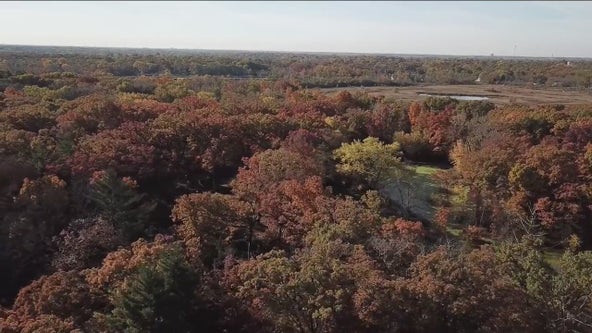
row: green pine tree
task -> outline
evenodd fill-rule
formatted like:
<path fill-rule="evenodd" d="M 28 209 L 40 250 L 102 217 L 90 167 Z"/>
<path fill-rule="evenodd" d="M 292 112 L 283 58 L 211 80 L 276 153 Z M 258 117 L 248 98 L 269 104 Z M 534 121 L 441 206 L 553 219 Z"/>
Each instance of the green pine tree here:
<path fill-rule="evenodd" d="M 115 308 L 108 317 L 107 321 L 114 331 L 131 333 L 142 332 L 187 332 L 192 331 L 191 319 L 195 301 L 194 292 L 198 282 L 197 275 L 189 266 L 180 249 L 174 249 L 163 254 L 154 265 L 147 265 L 143 266 L 125 282 L 123 286 L 115 293 L 114 302 Z"/>
<path fill-rule="evenodd" d="M 147 202 L 145 194 L 139 193 L 134 189 L 130 187 L 118 178 L 114 171 L 108 171 L 105 177 L 94 184 L 90 192 L 89 198 L 98 210 L 98 214 L 114 224 L 114 226 L 122 232 L 123 236 L 130 240 L 134 240 L 142 234 L 144 230 L 150 214 L 154 209 L 156 205 L 154 202 Z"/>

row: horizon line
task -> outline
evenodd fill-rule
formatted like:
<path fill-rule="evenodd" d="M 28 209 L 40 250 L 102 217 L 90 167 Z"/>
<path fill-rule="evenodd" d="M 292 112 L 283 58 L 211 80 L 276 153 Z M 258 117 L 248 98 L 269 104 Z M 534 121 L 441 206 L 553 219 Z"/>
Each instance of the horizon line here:
<path fill-rule="evenodd" d="M 412 57 L 416 56 L 427 57 L 454 57 L 477 58 L 519 58 L 542 59 L 557 59 L 566 58 L 573 59 L 592 60 L 592 57 L 564 56 L 539 56 L 517 55 L 497 55 L 492 53 L 488 55 L 464 55 L 423 53 L 396 53 L 374 52 L 333 51 L 301 51 L 272 50 L 220 49 L 194 48 L 164 47 L 136 47 L 114 46 L 94 46 L 72 45 L 59 45 L 37 44 L 6 44 L 0 43 L 0 49 L 3 47 L 34 47 L 71 48 L 94 49 L 109 49 L 132 50 L 152 50 L 156 51 L 161 50 L 196 51 L 231 52 L 262 53 L 274 53 L 297 54 L 315 54 L 338 55 L 364 55 L 387 56 L 401 56 Z"/>

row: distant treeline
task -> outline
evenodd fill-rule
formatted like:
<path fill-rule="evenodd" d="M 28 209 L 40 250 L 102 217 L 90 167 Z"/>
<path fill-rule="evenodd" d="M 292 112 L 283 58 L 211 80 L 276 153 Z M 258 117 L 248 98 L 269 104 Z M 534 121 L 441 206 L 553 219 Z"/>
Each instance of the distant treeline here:
<path fill-rule="evenodd" d="M 383 55 L 301 53 L 160 49 L 143 49 L 31 46 L 6 46 L 0 46 L 0 81 L 0 88 L 7 86 L 7 78 L 27 73 L 39 75 L 43 74 L 68 72 L 80 75 L 128 77 L 133 76 L 158 76 L 162 75 L 183 76 L 217 76 L 237 78 L 265 78 L 274 80 L 281 79 L 295 81 L 306 87 L 328 87 L 388 85 L 397 86 L 428 84 L 503 84 L 549 86 L 569 88 L 590 88 L 592 79 L 592 60 L 586 59 L 467 57 Z"/>

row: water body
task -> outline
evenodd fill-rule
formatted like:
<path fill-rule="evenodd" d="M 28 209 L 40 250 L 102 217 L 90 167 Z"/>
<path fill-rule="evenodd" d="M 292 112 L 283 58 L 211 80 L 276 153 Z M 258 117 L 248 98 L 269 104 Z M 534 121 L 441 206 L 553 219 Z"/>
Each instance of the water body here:
<path fill-rule="evenodd" d="M 437 95 L 421 93 L 419 96 L 423 96 L 442 97 L 448 97 L 459 100 L 470 101 L 474 101 L 487 100 L 490 98 L 483 96 L 475 96 L 467 95 L 463 96 L 457 95 Z"/>

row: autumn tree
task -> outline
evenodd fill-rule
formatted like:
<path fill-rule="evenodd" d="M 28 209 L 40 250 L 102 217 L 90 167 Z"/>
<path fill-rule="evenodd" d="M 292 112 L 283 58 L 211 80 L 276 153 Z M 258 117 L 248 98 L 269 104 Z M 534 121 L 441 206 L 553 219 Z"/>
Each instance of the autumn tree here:
<path fill-rule="evenodd" d="M 43 271 L 49 261 L 51 240 L 54 236 L 58 234 L 67 223 L 67 213 L 69 200 L 66 188 L 66 182 L 54 175 L 50 175 L 35 179 L 25 178 L 14 202 L 13 210 L 4 216 L 2 223 L 3 234 L 6 238 L 4 243 L 5 249 L 10 255 L 10 263 L 11 281 L 18 283 L 37 277 L 39 273 Z"/>
<path fill-rule="evenodd" d="M 149 144 L 146 132 L 147 128 L 145 124 L 137 122 L 123 124 L 121 127 L 115 129 L 102 131 L 95 135 L 86 137 L 78 144 L 74 153 L 70 158 L 69 163 L 74 174 L 81 175 L 89 175 L 96 171 L 109 169 L 113 169 L 119 174 L 123 176 L 132 176 L 137 178 L 148 177 L 154 172 L 154 157 L 155 148 Z"/>
<path fill-rule="evenodd" d="M 508 180 L 508 175 L 514 163 L 523 151 L 527 149 L 528 143 L 522 138 L 514 138 L 500 134 L 488 136 L 477 148 L 462 142 L 457 142 L 449 155 L 455 170 L 460 177 L 459 184 L 467 187 L 468 193 L 467 199 L 473 216 L 469 222 L 479 225 L 485 225 L 494 221 L 490 218 L 498 207 L 495 192 L 502 196 L 506 194 L 499 190 Z"/>
<path fill-rule="evenodd" d="M 34 326 L 47 331 L 61 327 L 68 327 L 72 330 L 76 328 L 80 329 L 84 327 L 87 321 L 91 319 L 94 311 L 100 311 L 108 304 L 104 294 L 93 292 L 85 280 L 84 275 L 76 271 L 59 272 L 37 279 L 20 291 L 5 322 L 0 319 L 0 327 L 4 328 L 12 323 L 18 330 L 35 332 Z M 49 327 L 42 327 L 40 323 L 45 323 Z"/>
<path fill-rule="evenodd" d="M 352 143 L 343 143 L 340 148 L 333 152 L 333 156 L 337 161 L 337 171 L 347 176 L 350 176 L 363 181 L 375 188 L 381 183 L 397 177 L 402 169 L 402 166 L 399 155 L 400 151 L 398 143 L 388 144 L 384 144 L 375 138 L 369 137 L 361 141 L 355 141 Z"/>
<path fill-rule="evenodd" d="M 399 105 L 395 105 L 382 103 L 376 105 L 371 114 L 370 118 L 366 124 L 369 136 L 378 138 L 381 141 L 387 143 L 392 143 L 395 132 L 408 130 L 409 125 L 408 122 L 408 114 Z"/>
<path fill-rule="evenodd" d="M 304 129 L 299 129 L 288 133 L 286 138 L 282 142 L 282 147 L 286 149 L 300 154 L 304 156 L 314 156 L 315 153 L 318 153 L 318 146 L 323 142 L 323 138 L 317 133 Z"/>
<path fill-rule="evenodd" d="M 261 153 L 257 154 L 245 161 L 245 166 L 240 168 L 235 180 L 231 183 L 234 192 L 243 200 L 257 205 L 259 195 L 264 195 L 267 188 L 275 183 L 285 180 L 302 180 L 312 176 L 319 176 L 323 174 L 323 165 L 310 156 L 305 156 L 293 151 L 280 148 L 276 150 L 268 150 Z"/>
<path fill-rule="evenodd" d="M 115 250 L 119 246 L 124 244 L 124 239 L 111 222 L 102 218 L 87 218 L 74 220 L 54 238 L 57 248 L 56 252 L 53 257 L 52 266 L 59 270 L 82 269 L 99 265 L 104 257 L 111 251 Z"/>
<path fill-rule="evenodd" d="M 259 256 L 255 259 L 238 264 L 227 273 L 226 282 L 232 292 L 245 301 L 256 315 L 272 322 L 274 326 L 288 332 L 332 332 L 347 328 L 360 331 L 364 325 L 363 321 L 357 313 L 354 299 L 357 292 L 368 292 L 362 288 L 363 282 L 372 277 L 379 278 L 381 274 L 372 267 L 372 261 L 366 257 L 361 247 L 352 246 L 332 237 L 330 230 L 319 230 L 310 235 L 310 247 L 292 257 L 281 251 L 272 251 Z M 362 302 L 361 294 L 357 301 Z"/>
<path fill-rule="evenodd" d="M 495 331 L 518 330 L 532 332 L 544 330 L 544 318 L 536 304 L 524 290 L 515 285 L 508 275 L 503 274 L 496 264 L 494 251 L 485 249 L 475 250 L 465 254 L 455 254 L 449 250 L 441 248 L 420 258 L 410 267 L 410 277 L 405 280 L 405 288 L 411 297 L 407 300 L 411 317 L 416 319 L 413 325 L 416 329 L 424 331 L 438 330 L 456 332 Z"/>
<path fill-rule="evenodd" d="M 500 268 L 504 272 L 534 300 L 543 306 L 547 318 L 544 322 L 548 331 L 569 331 L 586 330 L 592 323 L 592 316 L 590 298 L 592 291 L 589 283 L 592 257 L 589 251 L 578 253 L 567 251 L 559 258 L 557 270 L 552 269 L 546 261 L 540 247 L 541 243 L 534 241 L 529 237 L 523 237 L 520 242 L 504 242 L 495 248 L 496 258 Z"/>
<path fill-rule="evenodd" d="M 63 113 L 57 117 L 57 125 L 60 130 L 73 133 L 80 132 L 76 136 L 88 133 L 95 133 L 102 130 L 116 128 L 122 121 L 119 108 L 115 103 L 112 98 L 108 98 L 100 95 L 90 95 L 67 103 L 63 108 Z"/>
<path fill-rule="evenodd" d="M 164 84 L 160 84 L 155 88 L 154 93 L 156 97 L 159 101 L 166 102 L 172 102 L 176 99 L 185 97 L 190 93 L 189 89 L 183 84 L 183 81 L 175 81 L 177 82 L 172 82 Z"/>
<path fill-rule="evenodd" d="M 32 140 L 35 136 L 35 133 L 29 131 L 8 128 L 0 130 L 0 153 L 6 156 L 11 156 L 18 157 L 24 159 L 29 156 L 28 152 L 30 151 L 30 144 Z"/>
<path fill-rule="evenodd" d="M 399 218 L 394 220 L 388 220 L 383 222 L 378 230 L 370 234 L 368 241 L 368 252 L 374 258 L 384 271 L 395 276 L 406 276 L 409 268 L 419 255 L 426 251 L 426 245 L 424 240 L 425 230 L 420 222 L 413 222 Z"/>
<path fill-rule="evenodd" d="M 25 105 L 18 108 L 10 109 L 6 110 L 0 114 L 0 122 L 3 122 L 18 130 L 23 130 L 31 132 L 37 132 L 42 129 L 47 129 L 56 124 L 56 114 L 41 105 Z"/>
<path fill-rule="evenodd" d="M 138 268 L 147 263 L 153 262 L 163 253 L 178 245 L 179 241 L 174 241 L 172 237 L 159 234 L 155 236 L 153 241 L 149 242 L 141 238 L 126 247 L 121 247 L 107 254 L 100 266 L 91 268 L 86 271 L 86 278 L 92 289 L 107 293 L 120 287 L 126 277 L 136 272 Z"/>
<path fill-rule="evenodd" d="M 176 232 L 194 254 L 206 263 L 212 264 L 221 262 L 229 248 L 245 249 L 248 257 L 254 247 L 255 240 L 255 232 L 261 228 L 259 221 L 246 203 L 240 201 L 234 196 L 215 193 L 195 193 L 178 198 L 172 212 L 172 217 L 176 225 Z"/>

